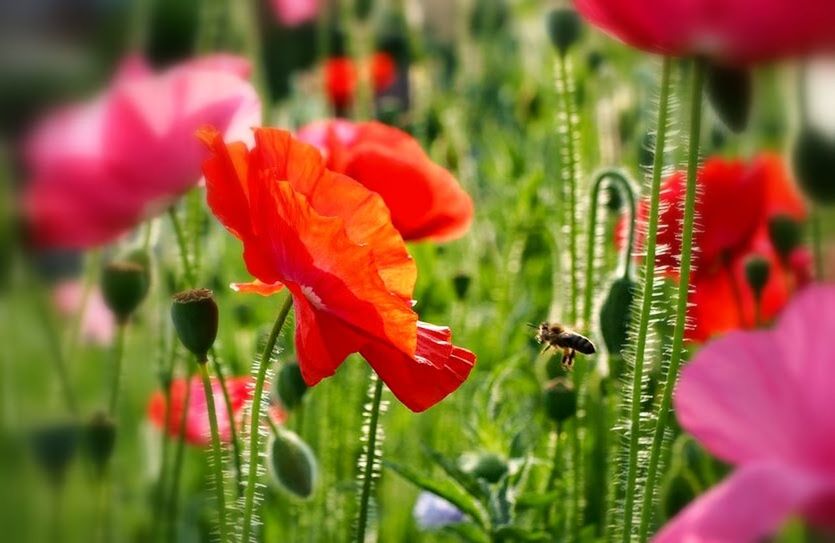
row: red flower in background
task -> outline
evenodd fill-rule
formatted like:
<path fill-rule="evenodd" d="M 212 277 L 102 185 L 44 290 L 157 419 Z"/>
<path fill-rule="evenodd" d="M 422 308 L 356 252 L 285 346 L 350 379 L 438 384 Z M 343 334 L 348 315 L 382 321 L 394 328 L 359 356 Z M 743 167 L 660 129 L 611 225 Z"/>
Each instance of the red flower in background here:
<path fill-rule="evenodd" d="M 382 52 L 376 52 L 371 57 L 368 65 L 358 68 L 353 59 L 342 56 L 329 58 L 324 65 L 324 72 L 325 88 L 327 95 L 335 109 L 339 112 L 343 112 L 354 103 L 359 77 L 367 77 L 375 93 L 380 93 L 386 90 L 396 81 L 397 69 L 395 61 L 389 54 Z"/>
<path fill-rule="evenodd" d="M 299 138 L 318 147 L 326 158 L 328 168 L 345 174 L 381 196 L 391 212 L 392 222 L 406 241 L 425 240 L 446 241 L 461 237 L 470 226 L 473 214 L 473 202 L 449 171 L 432 162 L 414 138 L 399 129 L 376 122 L 353 123 L 345 120 L 333 120 L 313 123 L 299 130 Z"/>
<path fill-rule="evenodd" d="M 771 59 L 835 47 L 835 11 L 830 0 L 739 0 L 727 1 L 705 0 L 574 0 L 577 10 L 591 23 L 634 47 L 653 53 L 676 56 L 708 56 L 734 62 L 746 62 Z"/>
<path fill-rule="evenodd" d="M 101 245 L 112 241 L 169 204 L 200 180 L 200 164 L 207 153 L 194 138 L 194 131 L 208 122 L 234 137 L 246 136 L 249 128 L 260 120 L 260 102 L 252 85 L 246 81 L 250 67 L 244 59 L 227 55 L 198 58 L 155 75 L 137 58 L 128 59 L 110 88 L 92 102 L 69 107 L 50 115 L 36 127 L 26 146 L 30 180 L 24 193 L 23 204 L 33 242 L 40 247 L 83 248 Z"/>
<path fill-rule="evenodd" d="M 295 140 L 288 132 L 269 129 L 255 130 L 255 146 L 250 150 L 242 143 L 225 144 L 217 131 L 202 134 L 214 154 L 204 165 L 209 207 L 224 226 L 243 242 L 245 266 L 257 280 L 244 288 L 267 295 L 286 287 L 293 297 L 296 320 L 296 352 L 304 380 L 310 386 L 333 374 L 350 353 L 360 352 L 395 395 L 410 409 L 422 412 L 455 390 L 466 379 L 475 362 L 475 354 L 451 344 L 451 330 L 419 322 L 411 306 L 417 270 L 381 198 L 352 179 L 326 169 L 323 158 L 316 148 Z"/>
<path fill-rule="evenodd" d="M 781 260 L 772 246 L 768 232 L 768 221 L 778 215 L 787 215 L 800 222 L 806 217 L 805 206 L 781 159 L 773 154 L 763 154 L 748 163 L 716 157 L 707 160 L 698 173 L 697 228 L 694 237 L 693 275 L 691 281 L 691 307 L 688 314 L 693 326 L 687 333 L 689 339 L 703 341 L 714 335 L 734 329 L 755 327 L 757 318 L 754 295 L 745 276 L 745 261 L 752 256 L 759 256 L 769 262 L 771 271 L 760 301 L 760 318 L 765 321 L 773 319 L 785 305 L 793 290 L 806 284 L 810 277 L 810 263 L 805 248 L 797 249 L 787 263 Z M 657 264 L 671 277 L 678 276 L 685 174 L 677 172 L 664 181 L 662 189 L 658 242 L 666 248 L 657 258 Z M 640 203 L 639 219 L 645 222 L 649 203 L 646 199 Z M 619 226 L 618 239 L 622 244 L 623 221 Z M 638 239 L 638 254 L 643 241 Z"/>
<path fill-rule="evenodd" d="M 189 380 L 183 379 L 174 379 L 170 386 L 171 404 L 168 421 L 165 420 L 166 410 L 165 394 L 161 390 L 154 392 L 149 401 L 148 414 L 150 421 L 173 437 L 179 437 L 181 433 L 180 423 L 186 408 L 185 401 L 188 387 L 190 388 L 185 425 L 184 437 L 186 442 L 198 446 L 207 446 L 211 441 L 210 426 L 205 394 L 200 377 L 193 377 Z M 239 413 L 247 401 L 251 399 L 254 386 L 253 379 L 247 376 L 226 379 L 232 410 L 235 415 Z M 231 440 L 231 424 L 219 380 L 212 378 L 212 387 L 217 414 L 219 435 L 222 442 L 227 443 Z"/>

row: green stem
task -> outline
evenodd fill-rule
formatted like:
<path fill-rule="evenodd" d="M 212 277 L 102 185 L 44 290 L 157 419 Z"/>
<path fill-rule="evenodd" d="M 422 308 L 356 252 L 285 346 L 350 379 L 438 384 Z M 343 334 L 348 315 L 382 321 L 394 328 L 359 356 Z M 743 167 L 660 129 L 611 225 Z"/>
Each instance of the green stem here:
<path fill-rule="evenodd" d="M 644 261 L 643 294 L 636 345 L 631 396 L 627 472 L 625 492 L 622 543 L 631 542 L 633 515 L 639 446 L 641 397 L 643 369 L 652 304 L 652 294 L 654 287 L 658 227 L 661 178 L 664 165 L 664 156 L 669 106 L 672 60 L 666 56 L 663 61 L 662 71 L 661 92 L 659 104 L 657 134 L 652 179 L 650 208 L 646 241 L 646 255 Z"/>
<path fill-rule="evenodd" d="M 168 533 L 168 541 L 172 542 L 176 541 L 177 527 L 179 512 L 179 494 L 180 484 L 182 477 L 182 466 L 184 457 L 185 447 L 187 417 L 189 410 L 191 395 L 191 375 L 186 362 L 185 382 L 186 386 L 182 411 L 179 423 L 179 438 L 175 452 L 175 456 L 172 474 L 173 474 L 172 486 L 169 501 L 171 514 Z"/>
<path fill-rule="evenodd" d="M 212 360 L 221 388 L 224 399 L 227 415 L 230 422 L 230 435 L 233 451 L 233 459 L 236 471 L 236 492 L 240 495 L 243 489 L 242 482 L 242 469 L 240 445 L 238 439 L 236 425 L 234 424 L 235 416 L 223 369 L 213 346 L 210 352 Z"/>
<path fill-rule="evenodd" d="M 261 356 L 253 395 L 250 419 L 249 468 L 244 498 L 244 510 L 242 534 L 241 541 L 248 542 L 250 538 L 254 505 L 255 491 L 257 483 L 260 445 L 259 441 L 263 390 L 267 372 L 275 345 L 292 306 L 292 296 L 288 295 L 280 309 Z"/>
<path fill-rule="evenodd" d="M 112 375 L 110 399 L 108 404 L 110 416 L 115 418 L 116 411 L 118 404 L 118 400 L 120 389 L 120 385 L 122 369 L 122 361 L 124 357 L 124 346 L 127 323 L 118 323 L 116 336 L 113 348 L 112 361 Z"/>
<path fill-rule="evenodd" d="M 220 541 L 224 543 L 227 539 L 226 511 L 224 482 L 223 471 L 223 460 L 213 391 L 211 381 L 209 375 L 206 360 L 198 363 L 200 373 L 203 384 L 207 407 L 210 425 L 212 443 L 215 484 L 219 521 Z M 230 424 L 233 424 L 234 419 L 230 419 Z"/>
<path fill-rule="evenodd" d="M 569 254 L 570 276 L 570 316 L 569 320 L 573 325 L 577 318 L 579 288 L 578 279 L 577 238 L 579 234 L 577 224 L 577 165 L 575 152 L 575 132 L 573 107 L 571 97 L 571 90 L 567 66 L 568 62 L 567 57 L 558 54 L 558 65 L 559 75 L 562 85 L 558 85 L 559 96 L 565 116 L 566 130 L 566 148 L 569 192 L 568 196 L 569 204 Z"/>
<path fill-rule="evenodd" d="M 383 386 L 383 381 L 373 373 L 371 379 L 375 379 L 369 426 L 368 441 L 366 445 L 364 454 L 366 462 L 364 467 L 357 525 L 356 543 L 364 543 L 368 518 L 370 497 L 372 488 L 373 476 L 375 461 L 377 434 Z"/>
<path fill-rule="evenodd" d="M 184 275 L 189 286 L 195 286 L 197 279 L 188 256 L 188 247 L 183 229 L 175 208 L 171 207 L 168 211 L 169 216 L 172 224 L 179 249 L 179 253 L 183 268 Z"/>
<path fill-rule="evenodd" d="M 173 373 L 173 368 L 176 355 L 176 341 L 172 341 L 171 345 L 164 369 L 165 376 L 160 379 L 161 384 L 165 400 L 165 407 L 163 431 L 161 433 L 161 459 L 156 488 L 157 512 L 157 518 L 163 518 L 163 514 L 165 502 L 165 492 L 168 473 L 168 468 L 170 440 L 168 429 L 169 422 L 171 417 L 171 377 Z M 156 535 L 158 534 L 157 529 L 161 527 L 161 523 L 154 523 L 154 540 L 157 540 Z"/>
<path fill-rule="evenodd" d="M 559 463 L 561 450 L 559 446 L 559 442 L 562 430 L 560 422 L 556 422 L 554 433 L 554 447 L 552 453 L 552 461 L 545 489 L 545 494 L 550 493 L 553 489 L 556 482 L 559 471 Z M 543 520 L 544 528 L 548 531 L 550 523 L 550 518 L 552 511 L 551 505 L 544 508 L 543 515 Z"/>
<path fill-rule="evenodd" d="M 671 358 L 655 428 L 650 455 L 639 533 L 639 538 L 642 542 L 646 540 L 651 514 L 651 506 L 654 495 L 654 488 L 662 445 L 671 409 L 672 395 L 677 379 L 683 352 L 683 342 L 686 322 L 691 270 L 692 248 L 697 190 L 697 175 L 698 169 L 702 111 L 702 93 L 704 80 L 705 64 L 703 60 L 697 58 L 693 75 L 690 118 L 690 134 L 687 179 L 682 240 L 681 266 L 676 317 Z"/>
<path fill-rule="evenodd" d="M 629 277 L 631 273 L 632 257 L 636 227 L 636 212 L 635 189 L 632 183 L 622 171 L 612 169 L 608 169 L 599 173 L 593 182 L 590 209 L 586 255 L 587 268 L 586 272 L 582 321 L 587 332 L 591 327 L 591 316 L 594 286 L 594 266 L 595 232 L 597 227 L 598 205 L 599 196 L 604 182 L 610 178 L 618 184 L 627 197 L 630 214 L 628 240 L 623 252 L 623 261 L 622 268 L 624 277 Z"/>
<path fill-rule="evenodd" d="M 52 352 L 51 358 L 54 364 L 66 406 L 71 415 L 77 416 L 79 412 L 78 404 L 72 386 L 57 327 L 42 285 L 37 284 L 32 286 L 35 293 L 36 308 L 43 323 L 45 324 L 49 348 Z"/>

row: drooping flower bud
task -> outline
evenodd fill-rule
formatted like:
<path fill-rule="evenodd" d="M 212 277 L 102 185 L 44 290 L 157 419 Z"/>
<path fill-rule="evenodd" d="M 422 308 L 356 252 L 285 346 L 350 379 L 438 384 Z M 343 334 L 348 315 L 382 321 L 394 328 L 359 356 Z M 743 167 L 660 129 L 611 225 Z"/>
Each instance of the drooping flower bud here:
<path fill-rule="evenodd" d="M 463 454 L 459 457 L 458 462 L 459 468 L 466 473 L 492 484 L 498 483 L 508 471 L 508 465 L 505 459 L 495 453 L 487 452 L 472 452 Z"/>
<path fill-rule="evenodd" d="M 78 443 L 78 426 L 73 423 L 58 423 L 41 427 L 35 430 L 31 437 L 31 441 L 36 462 L 43 468 L 51 484 L 55 487 L 60 487 L 65 479 L 67 468 L 75 455 Z"/>
<path fill-rule="evenodd" d="M 317 463 L 314 454 L 308 445 L 296 433 L 279 426 L 270 446 L 270 460 L 271 472 L 274 479 L 280 486 L 297 497 L 307 498 L 312 495 L 318 475 Z"/>
<path fill-rule="evenodd" d="M 692 478 L 687 471 L 679 467 L 668 473 L 662 483 L 659 504 L 662 519 L 667 520 L 672 518 L 693 500 L 698 494 Z"/>
<path fill-rule="evenodd" d="M 85 452 L 96 470 L 96 476 L 102 476 L 109 462 L 114 450 L 116 439 L 116 427 L 114 422 L 106 413 L 97 412 L 88 423 L 85 429 Z"/>
<path fill-rule="evenodd" d="M 828 137 L 823 133 L 810 127 L 804 127 L 798 136 L 793 153 L 794 169 L 800 186 L 806 195 L 814 201 L 820 204 L 835 204 L 835 139 Z"/>
<path fill-rule="evenodd" d="M 103 270 L 101 285 L 102 294 L 106 304 L 113 313 L 120 324 L 125 324 L 147 295 L 149 288 L 148 272 L 145 266 L 135 261 L 124 259 L 119 259 L 108 263 Z"/>
<path fill-rule="evenodd" d="M 208 353 L 215 341 L 218 329 L 218 307 L 214 299 L 212 291 L 208 289 L 191 289 L 174 295 L 171 310 L 172 319 L 179 338 L 183 345 L 194 354 L 199 362 L 204 363 L 208 360 Z"/>
<path fill-rule="evenodd" d="M 560 55 L 564 56 L 568 51 L 579 39 L 583 30 L 582 22 L 578 14 L 575 10 L 568 8 L 557 8 L 549 12 L 547 20 L 547 28 L 550 40 Z"/>
<path fill-rule="evenodd" d="M 751 74 L 747 68 L 725 66 L 711 62 L 708 66 L 707 75 L 707 95 L 714 110 L 727 127 L 737 133 L 742 132 L 747 126 L 751 108 L 753 89 Z"/>
<path fill-rule="evenodd" d="M 774 248 L 782 262 L 787 262 L 793 250 L 799 246 L 801 241 L 801 229 L 799 223 L 790 216 L 789 215 L 776 215 L 769 220 L 768 225 L 769 238 Z"/>
<path fill-rule="evenodd" d="M 291 362 L 282 365 L 275 380 L 275 394 L 281 402 L 282 406 L 289 410 L 295 409 L 301 402 L 308 388 L 302 376 L 298 362 Z"/>
<path fill-rule="evenodd" d="M 453 278 L 453 285 L 456 295 L 459 300 L 465 299 L 469 289 L 471 282 L 471 278 L 468 274 L 464 273 L 458 273 Z"/>
<path fill-rule="evenodd" d="M 745 261 L 745 273 L 747 282 L 754 294 L 755 299 L 761 299 L 762 292 L 768 282 L 770 275 L 770 264 L 766 258 L 758 255 L 753 255 Z"/>
<path fill-rule="evenodd" d="M 574 416 L 576 412 L 577 402 L 577 397 L 576 392 L 571 381 L 565 378 L 558 378 L 550 381 L 546 384 L 543 393 L 543 400 L 546 414 L 550 419 L 559 424 L 564 422 Z"/>
<path fill-rule="evenodd" d="M 631 307 L 638 289 L 638 284 L 630 277 L 619 277 L 612 282 L 607 295 L 600 309 L 600 331 L 610 357 L 622 357 L 622 352 L 627 343 L 627 337 L 631 313 Z"/>

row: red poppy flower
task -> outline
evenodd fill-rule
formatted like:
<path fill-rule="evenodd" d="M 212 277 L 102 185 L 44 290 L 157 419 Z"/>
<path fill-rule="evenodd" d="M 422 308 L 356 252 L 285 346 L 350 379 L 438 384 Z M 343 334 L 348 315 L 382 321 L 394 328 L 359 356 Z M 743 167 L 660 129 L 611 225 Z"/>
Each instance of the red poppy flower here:
<path fill-rule="evenodd" d="M 377 52 L 372 55 L 368 64 L 368 72 L 362 68 L 358 69 L 354 60 L 349 57 L 332 57 L 325 61 L 324 68 L 325 84 L 327 95 L 336 110 L 343 111 L 353 104 L 356 93 L 359 77 L 367 77 L 375 93 L 385 92 L 396 80 L 397 70 L 395 61 L 389 54 L 382 52 Z"/>
<path fill-rule="evenodd" d="M 576 9 L 591 23 L 614 35 L 634 47 L 654 53 L 677 56 L 709 56 L 735 62 L 744 62 L 770 59 L 835 47 L 835 11 L 830 0 L 740 0 L 726 1 L 706 0 L 575 0 Z"/>
<path fill-rule="evenodd" d="M 297 326 L 295 345 L 302 375 L 309 387 L 333 374 L 349 354 L 359 351 L 401 402 L 414 411 L 426 410 L 457 388 L 467 377 L 475 362 L 475 354 L 451 344 L 450 329 L 418 322 L 411 300 L 417 270 L 381 198 L 350 178 L 326 169 L 322 155 L 313 147 L 294 139 L 288 132 L 270 129 L 256 129 L 254 149 L 248 150 L 242 142 L 225 145 L 219 133 L 207 130 L 202 136 L 214 153 L 204 165 L 209 206 L 224 226 L 242 241 L 247 269 L 258 280 L 247 288 L 265 295 L 287 287 L 293 298 Z"/>
<path fill-rule="evenodd" d="M 211 441 L 210 425 L 205 394 L 200 377 L 194 376 L 190 380 L 180 379 L 173 380 L 170 386 L 171 405 L 168 421 L 165 421 L 166 407 L 165 396 L 162 390 L 154 392 L 150 399 L 148 407 L 148 415 L 151 422 L 174 437 L 179 437 L 181 433 L 180 425 L 183 415 L 187 386 L 190 388 L 188 410 L 186 415 L 184 437 L 186 442 L 198 446 L 207 446 Z M 237 415 L 253 394 L 253 379 L 248 376 L 226 379 L 233 414 Z M 221 442 L 228 443 L 231 439 L 231 424 L 220 384 L 216 379 L 212 379 L 212 387 L 218 422 L 218 428 Z"/>
<path fill-rule="evenodd" d="M 346 174 L 381 196 L 390 210 L 393 223 L 406 241 L 425 240 L 446 241 L 462 236 L 472 223 L 473 203 L 450 172 L 431 161 L 415 139 L 401 130 L 376 122 L 353 123 L 345 120 L 330 120 L 311 124 L 299 130 L 299 138 L 318 147 L 327 159 L 328 168 Z"/>

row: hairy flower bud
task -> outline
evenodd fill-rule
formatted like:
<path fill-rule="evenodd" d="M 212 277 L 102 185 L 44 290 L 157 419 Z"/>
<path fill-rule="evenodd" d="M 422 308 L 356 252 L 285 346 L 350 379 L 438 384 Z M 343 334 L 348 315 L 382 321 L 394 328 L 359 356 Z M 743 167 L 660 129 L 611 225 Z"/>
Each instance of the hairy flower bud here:
<path fill-rule="evenodd" d="M 579 40 L 582 30 L 582 22 L 579 16 L 575 10 L 567 8 L 557 8 L 549 12 L 547 20 L 547 29 L 552 44 L 560 54 L 564 56 L 573 45 Z"/>
<path fill-rule="evenodd" d="M 772 245 L 780 258 L 782 262 L 787 262 L 793 250 L 799 246 L 801 241 L 801 229 L 799 223 L 791 217 L 787 215 L 776 215 L 769 220 L 768 225 L 768 229 L 769 235 Z"/>
<path fill-rule="evenodd" d="M 101 285 L 102 294 L 106 304 L 113 313 L 120 324 L 125 324 L 147 295 L 149 284 L 147 268 L 138 262 L 126 259 L 119 259 L 108 263 L 103 270 Z"/>
<path fill-rule="evenodd" d="M 218 329 L 218 307 L 214 299 L 212 291 L 208 289 L 191 289 L 174 295 L 171 310 L 172 319 L 179 338 L 185 347 L 196 356 L 199 362 L 204 363 L 208 358 L 208 353 L 215 341 Z"/>
<path fill-rule="evenodd" d="M 749 69 L 742 67 L 729 67 L 709 62 L 707 73 L 707 84 L 706 89 L 709 100 L 715 112 L 728 128 L 735 132 L 742 132 L 747 126 L 750 114 L 753 90 L 751 74 Z"/>
<path fill-rule="evenodd" d="M 561 424 L 575 415 L 577 404 L 577 397 L 576 392 L 570 380 L 563 378 L 559 378 L 549 381 L 546 385 L 543 392 L 543 400 L 546 413 L 548 417 L 556 423 Z"/>
<path fill-rule="evenodd" d="M 600 329 L 607 351 L 611 357 L 620 357 L 626 344 L 631 312 L 631 308 L 635 295 L 638 291 L 638 285 L 631 277 L 619 277 L 612 282 L 607 295 L 601 307 L 599 317 Z"/>
<path fill-rule="evenodd" d="M 301 402 L 308 388 L 301 374 L 300 367 L 297 362 L 291 362 L 282 365 L 275 380 L 275 393 L 284 408 L 290 410 L 295 409 Z"/>
<path fill-rule="evenodd" d="M 756 299 L 760 299 L 764 288 L 768 282 L 770 274 L 770 264 L 766 258 L 758 255 L 753 255 L 746 260 L 745 265 L 745 273 L 747 282 L 755 296 Z"/>
<path fill-rule="evenodd" d="M 508 466 L 506 460 L 497 454 L 489 452 L 473 452 L 462 454 L 458 461 L 459 466 L 461 470 L 477 478 L 492 484 L 498 483 L 508 471 Z"/>
<path fill-rule="evenodd" d="M 311 496 L 315 486 L 318 473 L 317 462 L 310 447 L 295 433 L 279 426 L 278 430 L 270 446 L 270 463 L 272 476 L 278 484 L 289 492 L 301 498 L 307 498 Z"/>

